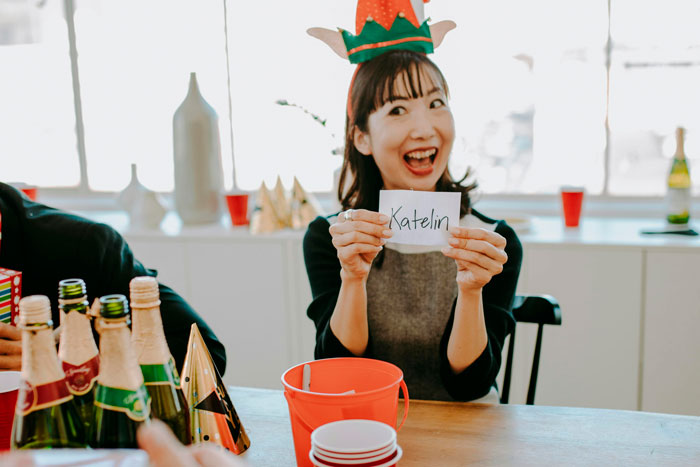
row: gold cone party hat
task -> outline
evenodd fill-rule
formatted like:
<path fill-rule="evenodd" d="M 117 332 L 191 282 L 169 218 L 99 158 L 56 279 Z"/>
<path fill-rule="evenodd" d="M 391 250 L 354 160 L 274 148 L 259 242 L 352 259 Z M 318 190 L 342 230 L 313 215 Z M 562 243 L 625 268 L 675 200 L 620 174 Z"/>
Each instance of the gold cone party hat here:
<path fill-rule="evenodd" d="M 302 229 L 307 227 L 309 223 L 321 213 L 320 205 L 313 195 L 307 193 L 303 188 L 295 176 L 292 190 L 291 213 L 292 227 L 295 229 Z"/>
<path fill-rule="evenodd" d="M 284 227 L 279 220 L 272 200 L 271 195 L 264 182 L 263 182 L 259 190 L 255 199 L 255 208 L 251 217 L 250 228 L 252 234 L 271 233 Z"/>
<path fill-rule="evenodd" d="M 292 227 L 291 210 L 290 202 L 288 199 L 283 185 L 280 176 L 278 176 L 274 190 L 274 200 L 275 210 L 281 223 L 286 227 Z"/>
<path fill-rule="evenodd" d="M 182 390 L 189 405 L 192 428 L 193 443 L 209 442 L 219 445 L 236 454 L 242 454 L 250 445 L 250 441 L 240 420 L 196 324 L 192 323 L 187 352 L 182 372 Z"/>

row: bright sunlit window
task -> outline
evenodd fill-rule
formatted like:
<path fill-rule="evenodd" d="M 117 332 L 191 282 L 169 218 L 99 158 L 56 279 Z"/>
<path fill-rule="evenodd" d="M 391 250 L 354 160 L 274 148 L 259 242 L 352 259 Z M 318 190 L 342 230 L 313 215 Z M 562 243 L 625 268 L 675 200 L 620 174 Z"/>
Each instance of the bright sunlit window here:
<path fill-rule="evenodd" d="M 45 186 L 73 186 L 79 184 L 80 172 L 75 127 L 74 101 L 68 41 L 62 3 L 57 1 L 45 2 L 42 7 L 37 7 L 36 2 L 0 0 L 0 159 L 2 166 L 0 181 L 16 181 Z"/>
<path fill-rule="evenodd" d="M 136 163 L 142 183 L 156 191 L 170 191 L 173 187 L 172 115 L 187 93 L 189 72 L 196 72 L 202 94 L 218 113 L 225 187 L 255 191 L 264 180 L 270 186 L 279 174 L 288 187 L 295 175 L 309 191 L 331 191 L 334 172 L 340 165 L 347 91 L 354 66 L 336 56 L 327 46 L 304 33 L 311 26 L 354 28 L 356 0 L 253 1 L 213 0 L 0 0 L 0 152 L 4 166 L 0 180 L 59 187 L 85 187 L 94 191 L 119 191 L 128 184 L 130 163 Z M 564 184 L 584 185 L 588 193 L 617 196 L 659 196 L 665 192 L 664 182 L 674 148 L 674 127 L 687 127 L 686 148 L 692 171 L 700 161 L 700 11 L 698 0 L 503 0 L 441 1 L 427 2 L 425 12 L 434 21 L 453 19 L 458 25 L 432 57 L 442 69 L 450 85 L 457 132 L 451 167 L 455 175 L 471 166 L 483 193 L 548 194 Z M 65 14 L 73 17 L 74 38 L 71 55 L 71 28 Z M 698 192 L 700 175 L 693 177 Z"/>

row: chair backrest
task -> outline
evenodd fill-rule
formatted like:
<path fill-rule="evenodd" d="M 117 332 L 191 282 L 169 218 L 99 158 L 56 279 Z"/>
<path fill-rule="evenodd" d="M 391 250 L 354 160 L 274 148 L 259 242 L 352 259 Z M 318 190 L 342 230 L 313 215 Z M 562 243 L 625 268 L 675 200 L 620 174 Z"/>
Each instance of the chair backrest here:
<path fill-rule="evenodd" d="M 514 328 L 509 340 L 503 387 L 501 393 L 501 403 L 508 403 L 510 390 L 513 355 L 517 323 L 522 322 L 538 324 L 538 328 L 535 348 L 527 396 L 526 404 L 533 405 L 534 401 L 542 342 L 543 325 L 561 325 L 561 313 L 559 305 L 556 299 L 549 295 L 519 295 L 515 297 L 512 311 L 516 322 L 516 328 Z"/>

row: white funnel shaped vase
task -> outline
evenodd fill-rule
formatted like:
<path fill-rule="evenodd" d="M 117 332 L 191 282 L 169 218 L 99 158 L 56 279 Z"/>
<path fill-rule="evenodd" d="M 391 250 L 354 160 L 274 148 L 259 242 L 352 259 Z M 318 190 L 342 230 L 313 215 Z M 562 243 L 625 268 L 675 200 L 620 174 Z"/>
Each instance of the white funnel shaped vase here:
<path fill-rule="evenodd" d="M 205 224 L 219 221 L 221 216 L 223 183 L 218 117 L 215 111 L 204 99 L 200 93 L 195 73 L 191 73 L 188 94 L 173 116 L 174 167 L 175 177 L 175 208 L 184 224 Z"/>

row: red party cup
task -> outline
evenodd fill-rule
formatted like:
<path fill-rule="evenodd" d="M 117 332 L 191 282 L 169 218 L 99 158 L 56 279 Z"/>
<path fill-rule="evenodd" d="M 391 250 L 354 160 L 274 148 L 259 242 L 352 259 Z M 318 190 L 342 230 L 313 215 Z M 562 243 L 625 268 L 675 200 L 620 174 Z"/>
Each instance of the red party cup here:
<path fill-rule="evenodd" d="M 9 450 L 11 446 L 11 436 L 16 404 L 20 382 L 20 372 L 16 371 L 0 371 L 0 451 Z"/>
<path fill-rule="evenodd" d="M 10 185 L 24 193 L 30 200 L 35 201 L 37 200 L 37 195 L 38 189 L 36 186 L 27 184 L 22 182 L 9 182 Z"/>
<path fill-rule="evenodd" d="M 578 227 L 579 225 L 584 193 L 583 187 L 577 187 L 565 186 L 561 188 L 561 195 L 565 226 L 568 227 Z"/>
<path fill-rule="evenodd" d="M 225 196 L 229 212 L 233 226 L 242 226 L 248 224 L 247 210 L 248 210 L 248 194 L 229 194 Z"/>

